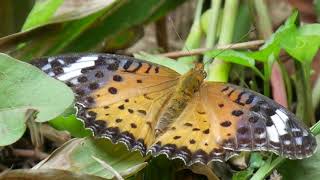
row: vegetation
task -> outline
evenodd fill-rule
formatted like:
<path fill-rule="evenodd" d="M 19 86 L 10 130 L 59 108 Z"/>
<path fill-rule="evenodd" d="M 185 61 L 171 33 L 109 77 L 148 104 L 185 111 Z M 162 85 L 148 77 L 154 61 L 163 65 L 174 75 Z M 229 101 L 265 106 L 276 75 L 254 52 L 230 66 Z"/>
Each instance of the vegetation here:
<path fill-rule="evenodd" d="M 163 157 L 143 157 L 137 152 L 129 152 L 123 144 L 112 144 L 109 140 L 91 137 L 91 132 L 83 127 L 82 122 L 76 119 L 73 104 L 74 99 L 72 91 L 64 84 L 51 78 L 28 63 L 35 58 L 66 53 L 97 52 L 109 52 L 127 54 L 134 52 L 135 57 L 166 66 L 182 74 L 189 70 L 197 59 L 202 58 L 208 74 L 207 81 L 229 82 L 252 89 L 272 98 L 295 113 L 311 130 L 316 135 L 320 133 L 319 119 L 320 99 L 320 59 L 318 53 L 320 42 L 320 25 L 315 21 L 308 23 L 303 22 L 303 11 L 294 10 L 294 4 L 286 4 L 285 16 L 276 26 L 271 22 L 278 17 L 270 15 L 271 5 L 264 1 L 252 0 L 245 1 L 233 0 L 200 0 L 193 2 L 182 0 L 147 0 L 142 3 L 138 0 L 83 1 L 61 0 L 28 1 L 23 4 L 33 9 L 29 12 L 21 12 L 21 2 L 15 1 L 0 1 L 4 25 L 0 27 L 3 36 L 0 40 L 0 75 L 0 143 L 1 149 L 0 168 L 3 173 L 0 178 L 39 177 L 50 179 L 50 176 L 72 179 L 184 179 L 188 177 L 195 179 L 232 179 L 237 180 L 248 179 L 257 180 L 266 178 L 271 179 L 320 179 L 319 151 L 307 159 L 293 161 L 267 153 L 241 153 L 239 157 L 233 158 L 224 163 L 214 163 L 207 166 L 197 164 L 187 168 L 178 160 L 171 161 Z M 173 21 L 169 12 L 177 13 L 187 2 L 194 13 L 192 25 L 187 27 L 188 35 L 181 38 Z M 150 46 L 146 38 L 155 38 L 147 33 L 143 36 L 144 30 L 149 33 L 152 22 L 156 24 L 156 33 L 162 37 L 157 39 L 158 47 L 137 52 L 137 44 L 144 43 L 146 48 Z M 186 42 L 177 49 L 172 48 L 170 37 Z M 319 15 L 320 1 L 314 0 L 314 16 Z M 13 18 L 8 14 L 13 11 L 19 11 L 20 17 Z M 170 53 L 163 54 L 165 49 L 169 49 Z"/>

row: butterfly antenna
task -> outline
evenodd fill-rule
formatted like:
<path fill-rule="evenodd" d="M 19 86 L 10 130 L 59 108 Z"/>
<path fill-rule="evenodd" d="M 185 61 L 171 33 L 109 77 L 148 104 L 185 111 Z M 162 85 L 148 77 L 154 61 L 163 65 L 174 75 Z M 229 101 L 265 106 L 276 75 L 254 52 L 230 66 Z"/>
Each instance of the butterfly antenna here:
<path fill-rule="evenodd" d="M 210 63 L 218 56 L 223 53 L 227 50 L 231 49 L 232 48 L 234 44 L 231 44 L 231 45 L 225 48 L 224 48 L 218 53 L 214 56 L 208 61 L 204 64 L 206 65 L 208 63 Z M 252 32 L 256 30 L 255 26 L 254 28 L 249 30 L 247 33 L 242 36 L 241 37 L 240 39 L 235 42 L 238 43 L 244 39 L 246 37 Z"/>
<path fill-rule="evenodd" d="M 183 42 L 184 42 L 184 41 L 180 35 L 175 27 L 175 26 L 171 17 L 172 16 L 168 16 L 168 19 L 171 24 L 171 26 L 173 30 L 179 39 Z M 186 44 L 184 44 L 184 48 L 190 53 L 190 50 Z"/>

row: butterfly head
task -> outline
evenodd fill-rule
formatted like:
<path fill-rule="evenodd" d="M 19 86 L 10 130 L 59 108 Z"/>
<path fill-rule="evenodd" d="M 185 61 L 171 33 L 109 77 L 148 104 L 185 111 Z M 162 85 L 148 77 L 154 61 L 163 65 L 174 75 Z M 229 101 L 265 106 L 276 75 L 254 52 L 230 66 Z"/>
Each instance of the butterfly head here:
<path fill-rule="evenodd" d="M 207 77 L 207 74 L 204 69 L 204 64 L 202 63 L 197 63 L 193 69 L 192 70 L 193 72 L 201 82 Z"/>
<path fill-rule="evenodd" d="M 180 81 L 180 85 L 178 85 L 179 89 L 183 91 L 187 91 L 191 93 L 189 94 L 192 94 L 200 89 L 200 86 L 203 82 L 206 77 L 206 72 L 205 72 L 203 64 L 199 63 L 197 64 L 196 64 L 194 68 L 193 68 L 188 72 L 182 76 Z"/>

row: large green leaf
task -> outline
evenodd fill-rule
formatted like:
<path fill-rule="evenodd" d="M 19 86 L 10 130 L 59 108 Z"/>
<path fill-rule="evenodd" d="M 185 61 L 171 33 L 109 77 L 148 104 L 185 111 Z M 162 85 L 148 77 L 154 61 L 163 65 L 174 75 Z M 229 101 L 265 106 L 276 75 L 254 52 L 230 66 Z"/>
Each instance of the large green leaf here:
<path fill-rule="evenodd" d="M 71 89 L 61 82 L 49 77 L 35 67 L 12 58 L 4 54 L 0 54 L 0 98 L 0 124 L 1 134 L 0 145 L 6 145 L 14 142 L 22 135 L 25 130 L 26 113 L 31 110 L 39 112 L 35 120 L 38 122 L 44 122 L 54 118 L 63 113 L 66 109 L 72 105 L 74 97 Z"/>
<path fill-rule="evenodd" d="M 259 50 L 259 51 L 252 52 L 248 52 L 247 55 L 257 60 L 267 63 L 270 59 L 274 59 L 275 60 L 278 56 L 280 52 L 281 48 L 280 44 L 281 42 L 285 42 L 287 38 L 291 36 L 295 33 L 296 29 L 295 21 L 296 21 L 298 14 L 296 10 L 287 20 L 285 24 L 278 28 L 276 32 L 272 34 L 272 35 L 266 42 Z"/>
<path fill-rule="evenodd" d="M 315 56 L 319 49 L 320 43 L 320 24 L 308 24 L 310 25 L 305 25 L 300 27 L 298 30 L 291 33 L 290 36 L 285 36 L 286 38 L 281 42 L 281 46 L 293 57 L 298 60 L 298 61 L 303 62 L 305 61 L 310 63 L 313 59 L 314 55 Z"/>
<path fill-rule="evenodd" d="M 87 16 L 97 12 L 107 7 L 110 7 L 113 3 L 117 3 L 117 0 L 107 0 L 109 1 L 101 0 L 93 0 L 89 1 L 85 0 L 41 0 L 36 2 L 25 23 L 22 29 L 25 31 L 37 27 L 58 22 L 70 21 L 71 20 L 80 19 Z"/>
<path fill-rule="evenodd" d="M 80 6 L 80 10 L 77 8 L 63 8 L 68 9 L 61 13 L 61 8 L 66 6 L 66 2 L 57 8 L 57 4 L 52 3 L 48 0 L 44 1 L 50 5 L 50 7 L 37 5 L 27 20 L 26 31 L 6 37 L 0 39 L 0 51 L 5 51 L 16 57 L 27 59 L 33 58 L 37 56 L 57 54 L 63 52 L 97 51 L 103 49 L 108 40 L 121 39 L 114 36 L 123 36 L 121 32 L 129 31 L 131 27 L 136 27 L 143 24 L 160 17 L 186 0 L 170 1 L 172 0 L 149 0 L 142 3 L 138 0 L 125 0 L 111 1 L 95 0 L 94 2 L 88 1 L 79 1 L 77 6 Z M 101 6 L 94 6 L 90 4 L 95 2 L 99 2 Z M 131 37 L 126 43 L 121 42 L 121 44 L 129 44 L 131 39 L 136 39 Z M 51 14 L 53 9 L 57 9 L 55 13 Z M 50 14 L 45 10 L 50 8 Z M 36 19 L 42 16 L 41 20 Z M 87 6 L 92 8 L 84 8 Z"/>
<path fill-rule="evenodd" d="M 173 1 L 169 0 L 148 0 L 143 2 L 142 4 L 140 0 L 127 0 L 117 8 L 112 10 L 112 12 L 104 15 L 102 19 L 99 19 L 100 22 L 93 27 L 84 32 L 75 40 L 67 47 L 66 47 L 64 51 L 70 51 L 75 52 L 84 51 L 88 50 L 88 47 L 92 48 L 96 47 L 100 43 L 107 38 L 112 36 L 120 30 L 126 29 L 132 26 L 135 26 L 148 21 L 156 16 L 162 15 L 175 7 L 185 1 L 183 0 L 177 0 Z"/>
<path fill-rule="evenodd" d="M 249 56 L 248 57 L 247 52 L 243 52 L 231 50 L 213 50 L 206 53 L 204 54 L 207 56 L 211 58 L 218 58 L 227 62 L 230 62 L 244 66 L 252 68 L 263 80 L 264 77 L 260 71 L 255 67 L 255 60 Z"/>
<path fill-rule="evenodd" d="M 63 2 L 65 0 L 47 0 L 45 1 L 37 1 L 29 15 L 29 16 L 24 24 L 23 28 L 21 29 L 25 30 L 38 26 L 42 25 L 48 22 L 54 14 L 55 12 Z"/>
<path fill-rule="evenodd" d="M 129 152 L 124 144 L 112 144 L 110 140 L 104 139 L 87 138 L 77 139 L 76 138 L 69 141 L 59 148 L 57 149 L 47 158 L 34 167 L 32 169 L 55 169 L 66 170 L 71 171 L 75 173 L 80 173 L 93 175 L 102 177 L 110 179 L 114 176 L 114 171 L 115 171 L 122 176 L 127 177 L 135 174 L 146 166 L 145 159 L 139 152 Z M 100 160 L 109 165 L 113 169 L 106 169 L 96 158 Z"/>

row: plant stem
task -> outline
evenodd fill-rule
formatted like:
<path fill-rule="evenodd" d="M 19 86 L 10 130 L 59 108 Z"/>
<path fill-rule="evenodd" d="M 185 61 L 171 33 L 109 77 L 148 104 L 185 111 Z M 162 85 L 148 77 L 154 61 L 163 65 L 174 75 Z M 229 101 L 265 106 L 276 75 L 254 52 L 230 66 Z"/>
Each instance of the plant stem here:
<path fill-rule="evenodd" d="M 266 176 L 270 174 L 273 170 L 275 168 L 285 160 L 286 159 L 282 157 L 278 157 L 271 162 L 271 159 L 267 162 L 261 167 L 259 169 L 251 178 L 250 180 L 258 180 L 265 179 Z"/>
<path fill-rule="evenodd" d="M 313 107 L 314 111 L 316 109 L 320 102 L 320 75 L 318 75 L 318 77 L 314 87 L 312 91 Z"/>
<path fill-rule="evenodd" d="M 254 5 L 256 13 L 257 14 L 256 19 L 255 19 L 260 38 L 265 39 L 269 37 L 273 33 L 271 20 L 270 20 L 267 7 L 264 0 L 254 0 Z"/>
<path fill-rule="evenodd" d="M 202 11 L 203 1 L 204 0 L 198 0 L 195 15 L 194 20 L 187 38 L 185 42 L 184 46 L 182 50 L 185 51 L 189 51 L 192 49 L 199 48 L 200 46 L 201 38 L 203 33 L 202 33 L 200 20 Z M 191 67 L 194 65 L 195 58 L 193 57 L 182 57 L 177 60 L 180 62 L 185 63 Z"/>
<path fill-rule="evenodd" d="M 210 23 L 209 23 L 207 32 L 205 48 L 210 48 L 214 47 L 216 39 L 215 39 L 217 32 L 217 27 L 219 16 L 221 4 L 221 0 L 211 0 L 211 7 L 212 11 L 210 15 Z M 204 59 L 204 63 L 207 63 L 210 59 L 210 57 L 205 56 Z"/>
<path fill-rule="evenodd" d="M 310 127 L 311 126 L 316 123 L 315 122 L 313 110 L 312 104 L 311 87 L 309 80 L 310 80 L 310 64 L 308 63 L 303 64 L 297 61 L 295 62 L 296 70 L 296 85 L 298 100 L 296 115 L 301 119 L 302 119 L 305 124 Z"/>
<path fill-rule="evenodd" d="M 264 87 L 264 95 L 266 96 L 270 96 L 270 73 L 271 75 L 270 71 L 271 67 L 268 63 L 269 62 L 265 62 L 263 68 L 264 66 L 264 73 L 265 79 L 263 83 L 264 84 L 263 89 Z"/>
<path fill-rule="evenodd" d="M 223 14 L 222 24 L 221 31 L 218 44 L 220 45 L 232 43 L 232 40 L 234 30 L 234 26 L 238 8 L 239 4 L 239 0 L 226 0 L 224 9 Z M 230 63 L 228 63 L 218 59 L 215 59 L 213 63 L 209 65 L 208 78 L 209 81 L 214 81 L 227 82 L 228 80 L 229 73 L 230 69 Z"/>
<path fill-rule="evenodd" d="M 285 107 L 289 106 L 288 105 L 287 100 L 287 96 L 286 92 L 285 83 L 281 72 L 281 68 L 278 62 L 276 60 L 276 62 L 270 65 L 264 64 L 264 66 L 270 68 L 268 69 L 265 68 L 265 72 L 272 70 L 270 74 L 266 74 L 264 75 L 269 77 L 265 77 L 264 88 L 264 95 L 269 96 L 270 94 L 270 83 L 265 81 L 270 81 L 271 79 L 271 84 L 273 89 L 272 92 L 274 100 Z M 266 5 L 265 1 L 258 0 L 254 0 L 255 11 L 257 15 L 256 22 L 259 33 L 260 38 L 265 39 L 269 38 L 272 35 L 273 31 L 272 25 L 271 21 L 269 17 L 267 5 Z"/>

